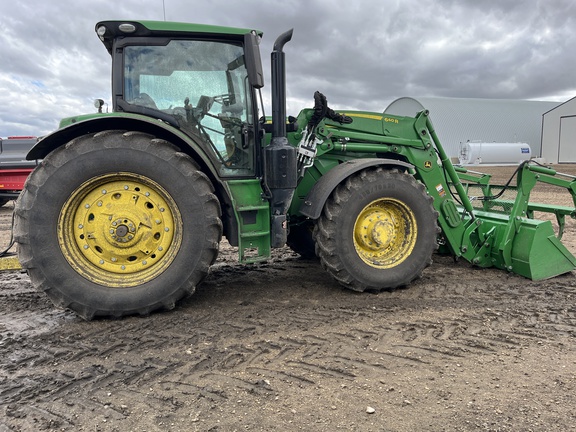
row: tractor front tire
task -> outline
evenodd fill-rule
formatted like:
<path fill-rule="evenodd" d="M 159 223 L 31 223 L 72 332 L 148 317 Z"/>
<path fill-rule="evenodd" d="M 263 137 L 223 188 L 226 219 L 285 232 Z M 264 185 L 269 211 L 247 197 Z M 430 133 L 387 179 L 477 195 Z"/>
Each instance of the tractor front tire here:
<path fill-rule="evenodd" d="M 432 263 L 431 256 L 438 246 L 437 241 L 437 214 L 432 205 L 432 199 L 426 192 L 424 186 L 412 176 L 394 169 L 390 170 L 377 167 L 366 169 L 349 177 L 334 190 L 328 199 L 314 229 L 316 252 L 324 269 L 344 287 L 357 291 L 377 291 L 406 285 L 420 276 L 423 270 Z"/>
<path fill-rule="evenodd" d="M 57 306 L 71 309 L 86 320 L 101 316 L 118 317 L 135 314 L 146 315 L 158 309 L 172 309 L 178 300 L 193 293 L 196 287 L 204 278 L 217 255 L 222 232 L 221 211 L 211 183 L 189 156 L 182 153 L 170 143 L 140 132 L 105 131 L 79 137 L 50 153 L 30 176 L 17 202 L 15 210 L 15 239 L 21 264 L 28 272 L 34 286 L 47 294 Z"/>

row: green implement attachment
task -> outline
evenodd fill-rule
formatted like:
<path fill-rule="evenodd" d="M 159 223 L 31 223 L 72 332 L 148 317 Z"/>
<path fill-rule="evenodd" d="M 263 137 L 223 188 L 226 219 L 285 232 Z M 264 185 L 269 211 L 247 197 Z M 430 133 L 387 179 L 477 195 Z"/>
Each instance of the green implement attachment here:
<path fill-rule="evenodd" d="M 571 194 L 572 204 L 576 203 L 576 178 L 540 165 L 532 161 L 526 161 L 520 165 L 516 171 L 516 185 L 512 185 L 512 179 L 504 186 L 489 185 L 490 176 L 479 173 L 469 172 L 463 167 L 454 167 L 465 194 L 459 197 L 473 206 L 473 210 L 464 216 L 471 223 L 468 232 L 468 240 L 476 254 L 470 259 L 473 264 L 483 267 L 495 266 L 534 280 L 540 280 L 556 276 L 570 271 L 576 268 L 576 259 L 572 254 L 560 241 L 565 228 L 565 216 L 576 217 L 575 207 L 530 202 L 530 198 L 536 186 L 550 185 L 565 189 Z M 542 213 L 544 220 L 534 219 L 535 213 Z M 556 223 L 556 233 L 552 222 L 554 218 Z M 552 189 L 547 186 L 542 193 Z M 466 238 L 462 247 L 467 248 Z"/>

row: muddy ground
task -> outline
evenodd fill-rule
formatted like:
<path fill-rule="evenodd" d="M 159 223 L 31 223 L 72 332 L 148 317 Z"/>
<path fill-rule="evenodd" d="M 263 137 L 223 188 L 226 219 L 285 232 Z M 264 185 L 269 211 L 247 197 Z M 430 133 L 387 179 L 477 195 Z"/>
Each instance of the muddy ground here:
<path fill-rule="evenodd" d="M 276 252 L 272 261 L 250 267 L 238 266 L 233 249 L 223 246 L 220 258 L 194 296 L 180 303 L 174 311 L 118 320 L 83 321 L 70 312 L 56 309 L 43 294 L 34 291 L 26 274 L 17 271 L 0 273 L 0 431 L 297 431 L 574 431 L 576 422 L 576 280 L 574 272 L 538 283 L 496 269 L 480 270 L 443 256 L 436 256 L 433 265 L 409 288 L 375 294 L 360 294 L 344 290 L 331 280 L 316 261 L 303 260 L 286 248 Z M 569 220 L 564 242 L 576 253 L 576 228 Z M 1 209 L 0 225 L 6 242 L 11 206 Z M 509 175 L 510 169 L 491 169 L 499 175 Z M 560 200 L 547 191 L 544 199 Z"/>

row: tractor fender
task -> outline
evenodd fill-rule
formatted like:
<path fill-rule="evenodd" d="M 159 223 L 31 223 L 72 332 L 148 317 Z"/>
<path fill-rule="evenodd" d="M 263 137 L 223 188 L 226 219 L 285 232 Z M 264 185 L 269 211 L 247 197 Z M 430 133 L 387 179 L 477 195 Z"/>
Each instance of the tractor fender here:
<path fill-rule="evenodd" d="M 213 178 L 218 178 L 218 174 L 214 169 L 213 165 L 201 147 L 191 138 L 176 128 L 160 120 L 137 114 L 123 113 L 113 113 L 97 115 L 81 116 L 70 124 L 55 131 L 39 140 L 37 144 L 30 150 L 26 157 L 27 160 L 42 159 L 55 149 L 65 145 L 73 139 L 82 135 L 98 133 L 107 130 L 114 130 L 137 131 L 147 133 L 170 142 L 178 147 L 185 153 L 189 155 L 205 169 L 209 170 Z"/>
<path fill-rule="evenodd" d="M 325 203 L 332 192 L 341 182 L 353 174 L 368 167 L 375 166 L 389 166 L 400 167 L 405 170 L 413 168 L 413 165 L 402 161 L 392 159 L 372 158 L 364 159 L 349 160 L 335 167 L 319 179 L 317 183 L 312 188 L 302 203 L 299 212 L 303 215 L 311 219 L 316 219 L 320 216 Z"/>

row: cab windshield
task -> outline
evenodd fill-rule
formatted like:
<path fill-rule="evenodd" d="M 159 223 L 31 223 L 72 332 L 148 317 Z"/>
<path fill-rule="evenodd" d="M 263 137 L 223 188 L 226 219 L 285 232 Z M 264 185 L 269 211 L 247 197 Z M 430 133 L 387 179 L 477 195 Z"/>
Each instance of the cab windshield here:
<path fill-rule="evenodd" d="M 130 104 L 161 111 L 174 117 L 181 129 L 203 146 L 223 176 L 251 175 L 254 167 L 253 143 L 247 141 L 252 135 L 247 132 L 253 123 L 252 104 L 242 46 L 228 43 L 209 41 L 172 40 L 164 46 L 125 46 L 124 51 L 124 100 Z"/>

